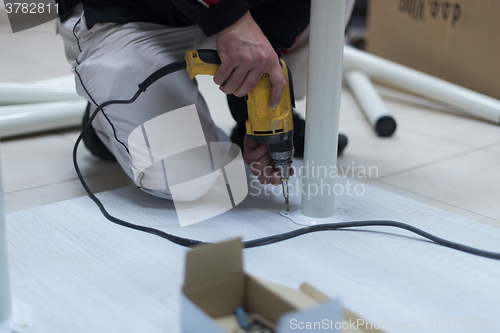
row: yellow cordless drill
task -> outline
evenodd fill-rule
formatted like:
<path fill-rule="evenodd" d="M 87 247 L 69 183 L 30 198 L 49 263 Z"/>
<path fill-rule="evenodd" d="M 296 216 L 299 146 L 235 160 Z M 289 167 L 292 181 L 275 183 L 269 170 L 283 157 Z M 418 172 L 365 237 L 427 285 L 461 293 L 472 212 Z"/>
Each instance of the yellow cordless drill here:
<path fill-rule="evenodd" d="M 293 91 L 291 76 L 287 67 L 283 60 L 280 60 L 282 69 L 286 80 L 286 87 L 278 107 L 273 111 L 268 106 L 272 90 L 272 84 L 268 75 L 264 74 L 255 88 L 247 95 L 248 117 L 246 124 L 246 131 L 247 137 L 252 139 L 259 143 L 269 145 L 272 158 L 276 167 L 280 172 L 283 189 L 283 193 L 288 211 L 289 209 L 289 202 L 288 181 L 290 177 L 290 169 L 294 152 L 293 145 L 293 129 L 292 106 L 294 104 Z M 198 75 L 215 75 L 221 63 L 219 56 L 215 50 L 191 50 L 185 54 L 186 68 L 191 79 Z"/>

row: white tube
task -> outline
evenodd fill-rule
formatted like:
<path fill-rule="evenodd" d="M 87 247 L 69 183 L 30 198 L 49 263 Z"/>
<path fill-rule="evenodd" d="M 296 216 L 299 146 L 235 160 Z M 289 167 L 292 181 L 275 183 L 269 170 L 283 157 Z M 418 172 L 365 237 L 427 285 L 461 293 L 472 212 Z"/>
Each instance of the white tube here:
<path fill-rule="evenodd" d="M 398 64 L 388 60 L 372 55 L 349 46 L 345 46 L 344 53 L 344 64 L 346 67 L 359 69 L 364 72 L 369 76 L 402 89 L 452 106 L 470 115 L 492 122 L 496 124 L 500 124 L 500 101 L 495 99 L 451 83 Z"/>
<path fill-rule="evenodd" d="M 80 125 L 88 101 L 82 100 L 61 102 L 32 104 L 0 107 L 0 137 L 2 138 L 10 136 L 30 133 Z"/>
<path fill-rule="evenodd" d="M 77 95 L 74 84 L 67 86 L 51 84 L 47 85 L 43 85 L 38 83 L 28 83 L 24 84 L 14 83 L 0 83 L 0 105 L 35 103 L 49 102 L 73 100 L 81 99 L 81 97 Z"/>
<path fill-rule="evenodd" d="M 6 329 L 10 327 L 11 308 L 11 301 L 9 277 L 7 252 L 6 235 L 3 204 L 3 190 L 1 176 L 1 167 L 0 169 L 0 332 L 4 331 L 7 332 Z M 1 166 L 1 160 L 0 165 Z"/>
<path fill-rule="evenodd" d="M 305 174 L 301 208 L 301 213 L 306 216 L 318 218 L 324 218 L 332 216 L 334 212 L 334 193 L 335 177 L 330 177 L 332 168 L 336 168 L 337 155 L 340 98 L 342 79 L 342 65 L 346 0 L 313 0 L 311 4 L 311 13 L 308 76 L 308 85 L 304 158 Z M 329 171 L 325 174 L 321 171 L 325 168 Z"/>
<path fill-rule="evenodd" d="M 364 114 L 379 136 L 389 136 L 393 134 L 396 128 L 396 122 L 385 106 L 383 101 L 366 74 L 356 69 L 347 69 L 344 73 L 344 77 Z"/>

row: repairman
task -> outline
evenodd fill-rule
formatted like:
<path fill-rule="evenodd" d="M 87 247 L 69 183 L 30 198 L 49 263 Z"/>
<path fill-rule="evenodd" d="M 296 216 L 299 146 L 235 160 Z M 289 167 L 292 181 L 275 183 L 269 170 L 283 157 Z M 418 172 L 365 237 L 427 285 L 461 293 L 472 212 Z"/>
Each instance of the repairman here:
<path fill-rule="evenodd" d="M 64 41 L 66 56 L 73 68 L 78 93 L 89 101 L 83 122 L 84 126 L 97 106 L 109 100 L 129 99 L 137 91 L 137 84 L 157 69 L 185 57 L 186 51 L 196 49 L 217 49 L 221 64 L 213 80 L 227 96 L 228 104 L 236 125 L 229 139 L 241 147 L 245 161 L 262 184 L 281 184 L 280 174 L 269 153 L 269 147 L 245 136 L 245 123 L 248 118 L 246 96 L 256 85 L 264 74 L 268 74 L 272 85 L 269 107 L 273 109 L 279 104 L 285 87 L 285 78 L 279 62 L 280 57 L 284 59 L 293 76 L 295 99 L 305 98 L 307 79 L 308 29 L 310 14 L 310 0 L 81 0 L 57 0 L 59 7 L 58 31 Z M 179 71 L 163 78 L 149 88 L 146 94 L 130 105 L 111 104 L 98 114 L 86 132 L 83 139 L 86 146 L 92 153 L 100 158 L 117 161 L 130 178 L 134 179 L 128 139 L 131 132 L 149 120 L 168 112 L 194 104 L 198 113 L 206 142 L 229 141 L 228 137 L 214 124 L 206 103 L 198 90 L 196 81 L 189 78 L 187 71 Z M 294 111 L 293 117 L 295 157 L 303 156 L 305 123 Z M 171 199 L 170 190 L 141 189 L 156 196 Z M 340 134 L 338 152 L 342 152 L 348 140 Z M 346 16 L 347 22 L 355 0 L 348 0 Z"/>

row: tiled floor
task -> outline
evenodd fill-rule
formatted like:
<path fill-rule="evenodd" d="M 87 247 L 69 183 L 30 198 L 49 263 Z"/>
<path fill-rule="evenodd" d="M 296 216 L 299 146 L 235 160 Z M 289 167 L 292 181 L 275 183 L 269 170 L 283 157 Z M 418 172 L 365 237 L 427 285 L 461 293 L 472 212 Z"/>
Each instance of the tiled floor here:
<path fill-rule="evenodd" d="M 340 130 L 349 137 L 349 144 L 343 156 L 339 158 L 338 164 L 345 171 L 371 167 L 372 172 L 364 180 L 372 184 L 460 215 L 500 228 L 500 218 L 499 193 L 500 177 L 496 172 L 500 163 L 500 128 L 496 125 L 466 117 L 436 103 L 388 88 L 379 86 L 379 90 L 388 108 L 396 117 L 398 128 L 395 136 L 388 138 L 378 138 L 366 122 L 353 97 L 347 89 L 343 90 L 342 97 Z M 3 139 L 1 145 L 6 212 L 12 212 L 85 195 L 84 191 L 78 181 L 71 160 L 71 150 L 78 133 L 77 128 Z M 71 67 L 66 63 L 61 38 L 55 35 L 52 22 L 25 32 L 13 34 L 5 23 L 0 25 L 0 82 L 28 82 L 68 75 Z M 99 161 L 82 148 L 80 156 L 81 167 L 94 191 L 102 191 L 124 186 L 131 183 L 115 163 Z M 222 93 L 211 83 L 211 77 L 202 77 L 199 82 L 216 121 L 223 130 L 229 131 L 233 124 Z M 298 105 L 299 109 L 305 110 L 305 104 L 302 100 Z"/>

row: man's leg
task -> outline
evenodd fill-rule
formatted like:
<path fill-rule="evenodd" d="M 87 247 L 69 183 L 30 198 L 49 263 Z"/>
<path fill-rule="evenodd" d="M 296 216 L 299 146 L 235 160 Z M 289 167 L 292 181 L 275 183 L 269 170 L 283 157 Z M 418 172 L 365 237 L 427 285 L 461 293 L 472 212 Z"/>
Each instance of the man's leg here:
<path fill-rule="evenodd" d="M 207 40 L 197 27 L 177 29 L 146 23 L 111 24 L 97 24 L 89 31 L 85 26 L 85 19 L 79 7 L 72 17 L 63 23 L 59 23 L 58 29 L 64 40 L 68 59 L 74 66 L 77 91 L 91 103 L 91 113 L 102 103 L 112 100 L 128 100 L 137 92 L 140 83 L 156 70 L 172 62 L 183 59 L 187 50 L 196 48 Z M 206 142 L 224 141 L 221 133 L 212 121 L 206 104 L 198 91 L 196 81 L 189 79 L 186 71 L 180 71 L 169 75 L 159 80 L 147 89 L 132 105 L 110 105 L 97 115 L 92 125 L 100 139 L 116 158 L 126 173 L 145 191 L 160 197 L 171 198 L 168 188 L 163 190 L 148 187 L 148 172 L 153 174 L 162 170 L 146 169 L 138 178 L 137 169 L 134 175 L 134 159 L 137 160 L 130 151 L 129 137 L 134 130 L 144 128 L 144 124 L 161 115 L 194 104 L 196 108 Z M 183 138 L 178 138 L 178 142 L 167 133 L 160 133 L 165 137 L 163 149 L 182 145 Z M 177 124 L 185 129 L 184 134 L 189 133 L 191 124 Z"/>

